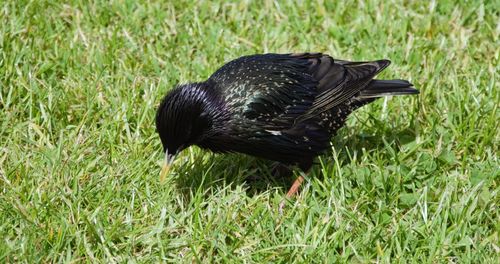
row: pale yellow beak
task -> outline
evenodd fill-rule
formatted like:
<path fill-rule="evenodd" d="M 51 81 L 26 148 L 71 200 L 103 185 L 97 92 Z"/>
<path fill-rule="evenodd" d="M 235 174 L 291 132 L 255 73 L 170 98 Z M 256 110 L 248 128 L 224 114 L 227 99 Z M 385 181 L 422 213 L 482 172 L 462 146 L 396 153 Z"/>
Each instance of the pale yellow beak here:
<path fill-rule="evenodd" d="M 164 164 L 163 162 L 163 164 L 160 175 L 160 181 L 162 184 L 165 180 L 170 170 L 170 168 L 175 158 L 175 156 L 173 155 L 169 155 L 167 151 L 165 154 Z"/>

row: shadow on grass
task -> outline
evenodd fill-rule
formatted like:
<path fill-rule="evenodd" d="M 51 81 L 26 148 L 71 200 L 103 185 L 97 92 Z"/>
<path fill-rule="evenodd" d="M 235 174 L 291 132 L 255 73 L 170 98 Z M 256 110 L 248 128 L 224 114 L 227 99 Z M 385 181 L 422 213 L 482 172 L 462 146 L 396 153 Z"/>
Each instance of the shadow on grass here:
<path fill-rule="evenodd" d="M 374 134 L 368 134 L 362 133 L 348 136 L 344 136 L 344 140 L 340 139 L 342 135 L 335 137 L 332 142 L 335 149 L 341 150 L 337 159 L 343 164 L 346 162 L 350 162 L 353 160 L 360 160 L 364 152 L 362 150 L 369 152 L 376 150 L 386 149 L 388 145 L 399 148 L 399 146 L 414 142 L 416 137 L 415 130 L 410 128 L 399 130 L 393 130 L 387 129 Z"/>
<path fill-rule="evenodd" d="M 272 170 L 274 162 L 253 157 L 241 154 L 211 154 L 207 151 L 197 151 L 194 162 L 187 162 L 177 170 L 179 174 L 176 180 L 176 183 L 181 191 L 185 194 L 186 198 L 190 197 L 190 193 L 194 193 L 198 190 L 205 194 L 225 188 L 229 188 L 233 189 L 241 185 L 246 191 L 247 195 L 251 196 L 265 192 L 275 188 L 281 188 L 285 193 L 290 187 L 296 177 L 297 171 L 289 175 L 279 176 L 273 176 Z M 332 140 L 335 149 L 341 150 L 338 154 L 337 159 L 341 165 L 352 162 L 352 160 L 360 160 L 363 153 L 362 149 L 369 152 L 386 148 L 387 144 L 399 146 L 411 142 L 415 140 L 415 133 L 413 129 L 408 128 L 406 129 L 397 131 L 391 130 L 382 130 L 379 134 L 369 135 L 363 133 L 354 135 L 341 135 L 335 136 Z M 326 162 L 334 162 L 333 153 L 328 151 L 324 154 Z M 312 170 L 315 170 L 316 177 L 324 177 L 319 171 L 319 165 L 314 165 Z"/>
<path fill-rule="evenodd" d="M 276 187 L 285 189 L 290 187 L 294 177 L 293 175 L 274 177 L 271 172 L 274 162 L 253 157 L 241 154 L 210 154 L 206 151 L 207 154 L 198 153 L 201 157 L 194 162 L 186 164 L 177 170 L 179 174 L 177 178 L 176 183 L 181 191 L 188 197 L 190 193 L 195 193 L 199 188 L 201 192 L 205 193 L 209 190 L 215 191 L 225 188 L 229 188 L 234 189 L 241 185 L 249 196 L 262 193 Z"/>

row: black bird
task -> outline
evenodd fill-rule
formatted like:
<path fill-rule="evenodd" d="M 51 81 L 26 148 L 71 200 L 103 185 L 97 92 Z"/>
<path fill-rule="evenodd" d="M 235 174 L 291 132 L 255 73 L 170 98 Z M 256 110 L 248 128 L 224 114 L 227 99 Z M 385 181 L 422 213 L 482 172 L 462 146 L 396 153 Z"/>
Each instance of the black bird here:
<path fill-rule="evenodd" d="M 343 126 L 348 115 L 356 109 L 381 97 L 391 95 L 419 94 L 407 80 L 378 80 L 372 79 L 390 64 L 390 60 L 383 60 L 364 62 L 355 62 L 334 59 L 328 55 L 319 53 L 301 53 L 299 54 L 268 54 L 245 56 L 225 64 L 204 82 L 179 85 L 165 96 L 158 108 L 156 118 L 156 125 L 165 153 L 165 165 L 162 170 L 162 178 L 166 175 L 170 164 L 177 153 L 191 145 L 195 145 L 216 152 L 238 152 L 276 161 L 286 166 L 296 165 L 306 173 L 313 164 L 313 159 L 329 147 L 331 137 Z M 300 176 L 294 183 L 286 196 L 293 196 L 304 179 Z"/>

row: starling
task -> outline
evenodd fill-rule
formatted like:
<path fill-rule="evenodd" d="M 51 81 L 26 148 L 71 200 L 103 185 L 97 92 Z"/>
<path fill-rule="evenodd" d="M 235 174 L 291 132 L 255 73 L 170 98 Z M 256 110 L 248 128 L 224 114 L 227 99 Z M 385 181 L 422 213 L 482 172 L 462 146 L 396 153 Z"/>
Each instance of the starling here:
<path fill-rule="evenodd" d="M 194 145 L 219 153 L 236 152 L 276 161 L 285 166 L 297 166 L 305 173 L 311 168 L 314 158 L 330 147 L 330 140 L 344 124 L 348 115 L 358 108 L 382 96 L 416 94 L 420 93 L 406 80 L 378 80 L 372 79 L 390 64 L 390 60 L 382 60 L 363 62 L 355 62 L 334 59 L 328 55 L 319 53 L 301 53 L 299 54 L 263 54 L 240 57 L 224 65 L 204 82 L 179 85 L 167 94 L 159 105 L 156 116 L 156 125 L 165 153 L 165 164 L 162 170 L 162 178 L 167 174 L 169 166 L 177 153 L 189 146 Z M 304 178 L 299 175 L 287 194 L 287 198 L 293 196 Z"/>

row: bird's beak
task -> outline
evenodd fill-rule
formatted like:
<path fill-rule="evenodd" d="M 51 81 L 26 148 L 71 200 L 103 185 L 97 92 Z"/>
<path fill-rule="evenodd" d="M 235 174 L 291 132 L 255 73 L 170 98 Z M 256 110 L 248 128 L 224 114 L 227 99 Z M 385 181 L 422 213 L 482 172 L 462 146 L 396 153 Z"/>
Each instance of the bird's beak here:
<path fill-rule="evenodd" d="M 170 170 L 170 168 L 172 164 L 175 159 L 175 155 L 170 155 L 167 150 L 165 153 L 165 157 L 163 165 L 161 170 L 160 177 L 160 182 L 164 182 Z"/>

